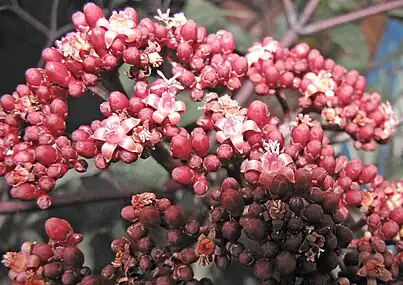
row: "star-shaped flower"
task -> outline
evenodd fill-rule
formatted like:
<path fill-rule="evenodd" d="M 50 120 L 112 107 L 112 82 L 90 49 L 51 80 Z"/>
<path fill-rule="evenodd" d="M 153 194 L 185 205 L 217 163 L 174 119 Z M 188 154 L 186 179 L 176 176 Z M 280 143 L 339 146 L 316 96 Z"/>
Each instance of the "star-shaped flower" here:
<path fill-rule="evenodd" d="M 105 18 L 100 18 L 97 22 L 96 26 L 106 28 L 107 30 L 105 33 L 105 42 L 107 49 L 111 46 L 114 40 L 119 36 L 126 36 L 126 41 L 131 42 L 135 41 L 136 37 L 136 33 L 133 29 L 136 25 L 133 19 L 133 16 L 130 8 L 128 8 L 123 11 L 118 11 L 120 12 L 113 11 L 111 17 L 110 15 L 109 21 Z"/>
<path fill-rule="evenodd" d="M 324 70 L 320 70 L 318 74 L 311 72 L 305 74 L 304 79 L 308 80 L 309 84 L 308 85 L 304 91 L 304 95 L 308 97 L 309 97 L 319 92 L 323 93 L 327 96 L 330 97 L 334 96 L 334 92 L 336 88 L 337 87 L 335 82 L 332 78 L 332 74 L 329 72 Z"/>
<path fill-rule="evenodd" d="M 118 115 L 114 114 L 103 121 L 101 127 L 96 130 L 93 135 L 94 139 L 104 141 L 101 151 L 107 162 L 109 162 L 113 157 L 113 155 L 117 147 L 120 147 L 131 152 L 141 153 L 142 149 L 138 147 L 138 146 L 131 137 L 126 135 L 135 127 L 138 126 L 141 120 L 139 119 L 129 118 L 121 121 Z"/>
<path fill-rule="evenodd" d="M 229 115 L 223 118 L 222 118 L 215 123 L 215 125 L 219 130 L 216 134 L 217 141 L 221 143 L 228 139 L 229 139 L 236 149 L 241 153 L 243 153 L 243 147 L 244 139 L 243 134 L 247 131 L 261 132 L 261 130 L 253 120 L 246 120 L 246 116 L 233 115 Z"/>
<path fill-rule="evenodd" d="M 216 233 L 215 229 L 211 229 L 207 236 L 203 234 L 199 236 L 197 245 L 195 249 L 196 256 L 199 258 L 198 261 L 200 266 L 208 266 L 213 260 L 215 248 L 215 241 Z"/>
<path fill-rule="evenodd" d="M 167 118 L 171 124 L 176 125 L 180 122 L 180 114 L 186 111 L 186 104 L 182 101 L 176 101 L 174 94 L 168 92 L 164 92 L 161 97 L 154 94 L 150 94 L 142 101 L 146 104 L 154 108 L 155 110 L 152 117 L 156 123 L 161 124 Z"/>

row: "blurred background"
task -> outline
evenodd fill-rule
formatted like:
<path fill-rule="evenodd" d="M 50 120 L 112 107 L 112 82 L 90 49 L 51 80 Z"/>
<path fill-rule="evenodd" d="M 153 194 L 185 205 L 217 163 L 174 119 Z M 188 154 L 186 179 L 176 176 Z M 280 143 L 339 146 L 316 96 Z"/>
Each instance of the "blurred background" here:
<path fill-rule="evenodd" d="M 99 195 L 102 201 L 87 203 L 75 203 L 41 212 L 34 209 L 0 217 L 0 256 L 9 250 L 17 250 L 23 241 L 29 240 L 44 241 L 44 221 L 51 216 L 69 219 L 76 231 L 84 234 L 86 240 L 80 245 L 86 256 L 86 263 L 97 272 L 114 258 L 109 250 L 111 239 L 124 235 L 127 224 L 120 219 L 120 209 L 129 202 L 131 193 L 148 189 L 160 192 L 169 175 L 154 159 L 137 161 L 134 165 L 115 164 L 101 173 L 90 163 L 89 171 L 81 175 L 71 172 L 60 180 L 53 194 L 66 200 L 82 195 L 83 199 Z M 403 119 L 403 9 L 396 9 L 386 13 L 378 14 L 353 23 L 344 24 L 332 29 L 300 37 L 298 41 L 304 41 L 349 69 L 357 69 L 368 78 L 367 90 L 380 92 L 385 100 L 389 100 L 399 117 Z M 70 16 L 88 1 L 80 0 L 0 0 L 0 94 L 12 92 L 16 86 L 24 81 L 24 71 L 28 68 L 42 65 L 40 54 L 42 49 L 52 45 L 53 41 L 71 29 Z M 158 8 L 164 10 L 169 7 L 172 13 L 183 11 L 187 17 L 208 28 L 210 33 L 223 28 L 233 32 L 237 41 L 237 50 L 244 54 L 252 43 L 270 35 L 279 41 L 289 28 L 282 0 L 218 0 L 214 1 L 194 0 L 99 0 L 93 1 L 105 9 L 106 13 L 125 6 L 135 7 L 142 18 L 155 16 Z M 401 127 L 389 145 L 379 147 L 376 152 L 366 153 L 354 149 L 353 144 L 343 138 L 335 137 L 337 151 L 351 157 L 359 157 L 366 163 L 375 163 L 388 179 L 403 178 L 402 158 L 403 154 L 403 133 Z M 83 98 L 69 100 L 68 132 L 101 117 L 99 110 L 100 98 L 87 93 Z M 311 19 L 312 22 L 343 14 L 384 1 L 372 0 L 322 0 Z M 198 272 L 216 278 L 218 284 L 251 284 L 247 276 L 238 274 L 235 266 L 231 272 L 224 277 L 214 270 L 207 272 Z M 193 105 L 182 121 L 182 125 L 191 126 L 197 117 L 197 103 Z M 0 189 L 0 200 L 9 201 L 7 186 L 2 183 Z M 0 284 L 7 284 L 5 267 L 0 266 Z M 126 90 L 131 91 L 134 84 L 122 76 L 121 80 Z M 281 109 L 267 98 L 272 113 L 280 113 Z M 307 0 L 293 1 L 299 13 Z M 160 194 L 169 197 L 169 192 Z"/>

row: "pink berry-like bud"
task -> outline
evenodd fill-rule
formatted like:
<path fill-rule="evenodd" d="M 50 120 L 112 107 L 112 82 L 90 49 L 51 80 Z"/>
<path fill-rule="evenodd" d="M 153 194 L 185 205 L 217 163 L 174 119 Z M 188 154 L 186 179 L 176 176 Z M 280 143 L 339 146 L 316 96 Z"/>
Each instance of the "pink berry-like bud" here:
<path fill-rule="evenodd" d="M 207 155 L 203 160 L 203 165 L 206 171 L 209 172 L 215 172 L 221 167 L 221 163 L 217 156 L 215 155 Z"/>
<path fill-rule="evenodd" d="M 309 127 L 305 124 L 304 123 L 299 125 L 293 130 L 291 135 L 293 143 L 302 146 L 302 147 L 305 146 L 309 139 L 310 133 Z"/>
<path fill-rule="evenodd" d="M 126 95 L 118 91 L 113 91 L 109 96 L 109 101 L 108 99 L 111 109 L 114 111 L 121 111 L 129 107 L 129 100 Z"/>
<path fill-rule="evenodd" d="M 268 108 L 266 104 L 259 100 L 257 100 L 252 102 L 249 106 L 247 114 L 248 119 L 255 121 L 260 127 L 268 123 Z"/>
<path fill-rule="evenodd" d="M 181 207 L 174 205 L 169 206 L 164 212 L 164 218 L 166 222 L 170 225 L 174 227 L 179 227 L 185 224 L 185 214 L 182 208 L 179 208 Z"/>
<path fill-rule="evenodd" d="M 84 6 L 83 11 L 85 15 L 85 18 L 90 27 L 95 27 L 98 20 L 99 19 L 104 17 L 105 16 L 103 11 L 100 7 L 93 3 L 88 3 Z"/>
<path fill-rule="evenodd" d="M 186 160 L 189 156 L 192 151 L 192 141 L 190 137 L 187 138 L 183 136 L 178 134 L 173 137 L 171 141 L 171 150 L 173 154 L 173 156 L 177 157 L 182 160 Z"/>
<path fill-rule="evenodd" d="M 42 52 L 42 57 L 45 62 L 55 61 L 56 62 L 62 62 L 63 59 L 60 53 L 57 49 L 53 48 L 45 48 Z"/>
<path fill-rule="evenodd" d="M 71 78 L 71 76 L 68 70 L 62 63 L 56 62 L 47 62 L 45 66 L 45 70 L 46 74 L 50 81 L 59 85 L 63 87 L 68 87 L 68 83 Z"/>
<path fill-rule="evenodd" d="M 41 71 L 43 70 L 36 68 L 29 68 L 25 73 L 26 80 L 29 85 L 32 86 L 38 86 L 42 84 L 43 78 L 43 74 Z"/>
<path fill-rule="evenodd" d="M 398 224 L 395 221 L 389 220 L 382 225 L 381 230 L 380 230 L 383 235 L 386 238 L 384 239 L 390 240 L 394 238 L 398 234 L 399 230 L 400 229 Z"/>
<path fill-rule="evenodd" d="M 158 209 L 156 207 L 152 206 L 148 206 L 141 209 L 139 220 L 146 228 L 150 228 L 158 226 L 161 222 L 160 213 Z"/>
<path fill-rule="evenodd" d="M 37 160 L 42 164 L 46 166 L 47 166 L 53 163 L 58 159 L 58 155 L 56 151 L 52 146 L 48 145 L 41 145 L 35 148 L 35 154 L 36 160 Z"/>
<path fill-rule="evenodd" d="M 200 175 L 194 183 L 193 186 L 193 191 L 194 191 L 196 195 L 204 195 L 208 190 L 208 182 L 204 175 Z"/>
<path fill-rule="evenodd" d="M 210 143 L 208 135 L 201 129 L 197 128 L 193 130 L 192 135 L 192 146 L 194 150 L 199 156 L 203 157 L 207 155 L 209 151 L 210 147 Z"/>
<path fill-rule="evenodd" d="M 39 192 L 38 194 L 37 188 L 33 185 L 29 183 L 24 183 L 11 189 L 11 195 L 15 198 L 22 200 L 33 200 L 37 198 L 40 194 Z"/>
<path fill-rule="evenodd" d="M 394 221 L 400 225 L 402 225 L 403 223 L 403 209 L 402 207 L 398 207 L 391 211 L 389 218 Z"/>
<path fill-rule="evenodd" d="M 360 160 L 356 159 L 353 159 L 347 164 L 345 168 L 345 172 L 353 181 L 357 180 L 359 176 L 362 169 L 362 165 Z"/>
<path fill-rule="evenodd" d="M 190 167 L 188 166 L 178 166 L 180 167 L 176 167 L 172 172 L 172 178 L 177 182 L 184 185 L 188 185 L 192 183 L 193 177 L 193 173 Z"/>
<path fill-rule="evenodd" d="M 371 164 L 372 165 L 367 165 L 363 167 L 359 175 L 358 179 L 359 183 L 364 184 L 366 184 L 371 182 L 375 179 L 378 170 L 376 166 Z"/>
<path fill-rule="evenodd" d="M 180 33 L 184 40 L 193 42 L 197 41 L 197 33 L 198 29 L 197 25 L 194 21 L 190 20 L 189 19 L 180 29 Z"/>
<path fill-rule="evenodd" d="M 71 96 L 76 97 L 80 97 L 84 95 L 86 88 L 84 83 L 80 81 L 75 81 L 71 83 L 70 83 L 68 87 L 69 93 Z"/>
<path fill-rule="evenodd" d="M 72 228 L 70 224 L 66 220 L 57 218 L 51 218 L 46 221 L 45 226 L 45 230 L 47 234 L 52 240 L 57 241 L 65 241 L 74 233 Z"/>
<path fill-rule="evenodd" d="M 221 206 L 232 215 L 235 216 L 239 216 L 243 213 L 244 207 L 244 203 L 243 201 L 241 192 L 236 190 L 230 189 L 228 189 L 222 193 L 221 198 Z"/>
<path fill-rule="evenodd" d="M 217 156 L 220 160 L 224 160 L 229 159 L 233 156 L 233 150 L 231 146 L 227 144 L 221 144 L 217 149 Z"/>

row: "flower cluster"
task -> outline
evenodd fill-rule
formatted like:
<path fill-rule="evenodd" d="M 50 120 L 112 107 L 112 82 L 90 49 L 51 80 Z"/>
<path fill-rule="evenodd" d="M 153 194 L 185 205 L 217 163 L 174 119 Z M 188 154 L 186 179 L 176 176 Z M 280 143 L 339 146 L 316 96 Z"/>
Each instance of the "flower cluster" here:
<path fill-rule="evenodd" d="M 103 282 L 102 284 L 113 284 L 105 282 L 108 280 L 91 275 L 91 269 L 84 265 L 84 254 L 77 246 L 83 239 L 82 235 L 74 232 L 70 224 L 65 220 L 57 218 L 51 218 L 46 221 L 45 226 L 46 232 L 49 238 L 49 243 L 25 242 L 19 252 L 7 252 L 3 257 L 2 263 L 9 268 L 9 277 L 15 285 L 71 284 L 94 285 Z"/>
<path fill-rule="evenodd" d="M 386 143 L 393 133 L 398 123 L 397 117 L 391 112 L 391 108 L 388 102 L 382 104 L 381 97 L 378 93 L 365 93 L 366 79 L 355 70 L 349 71 L 337 64 L 331 59 L 325 59 L 318 50 L 312 49 L 305 43 L 298 44 L 290 50 L 282 48 L 279 43 L 270 38 L 266 38 L 260 43 L 256 43 L 249 51 L 246 57 L 250 66 L 248 73 L 249 78 L 255 85 L 255 90 L 258 95 L 273 95 L 277 93 L 279 88 L 286 88 L 300 91 L 299 105 L 304 109 L 318 112 L 331 125 L 337 126 L 344 130 L 356 140 L 355 147 L 373 151 L 376 147 L 376 143 Z"/>
<path fill-rule="evenodd" d="M 352 136 L 358 149 L 373 150 L 377 143 L 386 143 L 397 127 L 398 121 L 389 103 L 383 103 L 379 94 L 364 93 L 365 79 L 355 71 L 349 71 L 304 44 L 287 49 L 271 38 L 255 43 L 244 57 L 236 53 L 233 34 L 223 30 L 213 34 L 180 14 L 172 15 L 159 11 L 155 21 L 148 18 L 140 20 L 134 8 L 114 11 L 108 19 L 100 7 L 90 3 L 72 17 L 75 30 L 42 52 L 46 67 L 26 70 L 26 83 L 18 86 L 15 91 L 0 97 L 0 174 L 4 176 L 13 197 L 23 200 L 36 200 L 40 209 L 48 208 L 52 202 L 50 195 L 58 180 L 72 168 L 81 173 L 87 170 L 87 159 L 93 159 L 97 168 L 105 169 L 113 162 L 133 163 L 152 154 L 170 173 L 174 182 L 192 190 L 204 203 L 198 210 L 188 214 L 172 201 L 147 192 L 133 196 L 132 204 L 122 209 L 121 216 L 130 223 L 126 236 L 112 241 L 115 259 L 104 268 L 100 277 L 93 276 L 84 264 L 83 254 L 76 246 L 82 239 L 64 219 L 52 218 L 46 222 L 46 231 L 50 239 L 49 244 L 25 243 L 19 252 L 8 252 L 2 262 L 10 269 L 9 278 L 17 285 L 74 284 L 90 285 L 101 284 L 212 285 L 211 279 L 194 279 L 193 267 L 214 265 L 224 271 L 233 261 L 248 266 L 262 284 L 348 284 L 352 281 L 388 284 L 402 279 L 403 181 L 388 182 L 379 174 L 376 165 L 363 165 L 359 159 L 348 160 L 345 156 L 337 157 L 321 123 L 312 119 L 307 113 L 319 113 L 329 125 L 335 125 Z M 132 94 L 109 90 L 99 108 L 104 118 L 79 127 L 69 136 L 65 133 L 69 96 L 80 97 L 88 90 L 98 93 L 108 72 L 115 77 L 122 62 L 130 66 L 127 76 L 135 82 Z M 287 89 L 298 91 L 303 112 L 289 125 L 270 113 L 268 105 L 257 99 L 244 108 L 229 94 L 219 96 L 217 87 L 225 87 L 231 91 L 238 89 L 247 77 L 254 84 L 257 95 L 277 94 Z M 188 107 L 178 96 L 185 89 L 193 101 L 204 101 L 201 115 L 192 128 L 179 127 L 181 117 Z M 365 238 L 357 237 L 346 225 L 352 208 L 360 209 L 365 218 Z M 388 251 L 383 240 L 398 247 L 395 254 Z M 158 244 L 154 233 L 163 233 L 166 244 Z M 171 67 L 172 78 L 164 75 L 162 68 Z M 340 271 L 338 280 L 330 273 L 336 268 Z M 150 75 L 154 73 L 161 77 L 151 82 Z M 284 133 L 288 126 L 290 130 L 289 139 Z M 217 146 L 209 139 L 215 135 Z"/>

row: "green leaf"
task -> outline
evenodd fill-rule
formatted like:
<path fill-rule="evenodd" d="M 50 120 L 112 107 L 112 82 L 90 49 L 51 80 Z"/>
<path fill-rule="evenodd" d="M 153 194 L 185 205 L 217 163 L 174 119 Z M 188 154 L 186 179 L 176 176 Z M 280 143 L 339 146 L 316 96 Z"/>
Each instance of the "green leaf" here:
<path fill-rule="evenodd" d="M 109 169 L 112 174 L 119 182 L 122 187 L 135 189 L 142 188 L 161 188 L 162 184 L 168 179 L 168 173 L 154 158 L 150 157 L 146 159 L 140 159 L 132 164 L 117 163 L 110 166 Z"/>
<path fill-rule="evenodd" d="M 367 63 L 369 59 L 369 53 L 368 44 L 366 40 L 360 30 L 358 26 L 353 24 L 346 24 L 337 28 L 330 30 L 330 34 L 332 41 L 340 47 L 344 53 L 341 58 L 342 64 L 347 65 L 346 68 L 355 68 L 360 67 Z"/>
<path fill-rule="evenodd" d="M 119 79 L 124 89 L 126 94 L 130 97 L 134 96 L 133 95 L 133 90 L 135 82 L 135 81 L 131 79 L 127 76 L 126 72 L 129 72 L 131 65 L 125 63 L 121 65 L 121 66 L 119 69 Z"/>
<path fill-rule="evenodd" d="M 181 115 L 181 119 L 179 123 L 179 126 L 184 127 L 189 125 L 195 122 L 201 115 L 199 108 L 203 106 L 204 104 L 204 100 L 200 102 L 194 102 L 190 97 L 189 92 L 181 92 L 181 93 L 177 95 L 177 100 L 183 101 L 186 105 L 186 111 L 185 113 Z"/>
<path fill-rule="evenodd" d="M 246 30 L 237 25 L 233 23 L 228 22 L 224 17 L 232 14 L 232 13 L 207 2 L 200 0 L 193 0 L 188 2 L 184 9 L 184 13 L 187 18 L 191 19 L 200 25 L 203 25 L 209 32 L 213 33 L 221 29 L 227 30 L 233 33 L 237 44 L 236 45 L 237 50 L 242 52 L 246 52 L 248 48 L 255 40 Z"/>
<path fill-rule="evenodd" d="M 388 15 L 395 18 L 403 19 L 403 8 L 399 8 L 401 9 L 394 9 L 388 12 Z"/>

